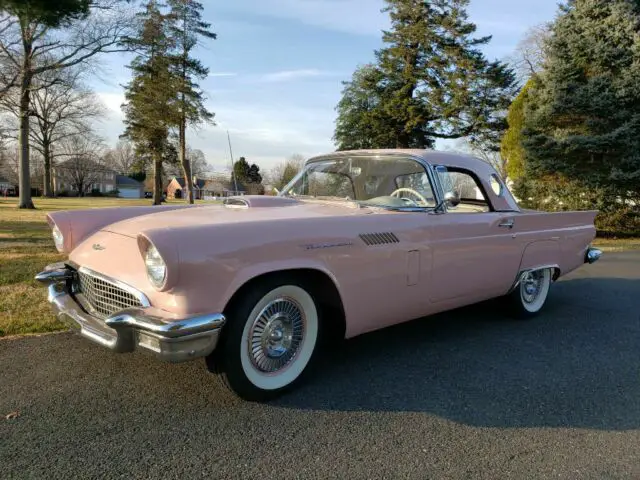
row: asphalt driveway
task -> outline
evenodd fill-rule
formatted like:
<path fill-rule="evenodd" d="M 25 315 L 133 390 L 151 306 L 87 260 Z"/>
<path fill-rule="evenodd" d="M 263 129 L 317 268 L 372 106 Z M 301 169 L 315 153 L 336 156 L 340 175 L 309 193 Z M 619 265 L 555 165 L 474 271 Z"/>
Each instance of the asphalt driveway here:
<path fill-rule="evenodd" d="M 490 303 L 397 326 L 348 341 L 326 360 L 317 375 L 297 391 L 269 405 L 243 403 L 224 391 L 207 372 L 202 361 L 176 365 L 160 364 L 147 354 L 115 355 L 71 334 L 0 340 L 0 479 L 13 478 L 401 478 L 640 478 L 640 252 L 606 253 L 600 262 L 580 269 L 553 286 L 544 314 L 532 321 L 518 322 L 501 317 L 498 304 Z M 18 410 L 18 417 L 5 421 L 4 415 Z"/>

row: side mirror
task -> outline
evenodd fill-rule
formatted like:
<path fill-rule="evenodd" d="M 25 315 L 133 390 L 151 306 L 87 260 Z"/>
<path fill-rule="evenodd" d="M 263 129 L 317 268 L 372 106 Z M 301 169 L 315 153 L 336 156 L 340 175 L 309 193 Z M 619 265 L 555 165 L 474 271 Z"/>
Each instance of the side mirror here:
<path fill-rule="evenodd" d="M 458 194 L 454 191 L 450 191 L 444 194 L 444 200 L 446 204 L 446 205 L 452 207 L 456 207 L 460 202 L 460 198 Z"/>

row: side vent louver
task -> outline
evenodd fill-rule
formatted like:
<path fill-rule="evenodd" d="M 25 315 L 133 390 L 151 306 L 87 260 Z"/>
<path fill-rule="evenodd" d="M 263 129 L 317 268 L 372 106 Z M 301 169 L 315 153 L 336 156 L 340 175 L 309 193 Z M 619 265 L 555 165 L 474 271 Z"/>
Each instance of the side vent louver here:
<path fill-rule="evenodd" d="M 394 243 L 399 243 L 399 239 L 391 232 L 378 232 L 374 233 L 360 234 L 359 236 L 365 244 L 370 245 L 378 245 Z"/>

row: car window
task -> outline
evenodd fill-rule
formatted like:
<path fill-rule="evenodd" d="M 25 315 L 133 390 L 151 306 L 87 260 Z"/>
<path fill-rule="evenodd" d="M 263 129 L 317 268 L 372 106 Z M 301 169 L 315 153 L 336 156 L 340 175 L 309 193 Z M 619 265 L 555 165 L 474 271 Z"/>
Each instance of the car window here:
<path fill-rule="evenodd" d="M 436 203 L 429 177 L 423 164 L 413 158 L 394 155 L 357 155 L 349 156 L 337 154 L 312 162 L 308 162 L 303 169 L 283 190 L 282 195 L 304 197 L 318 199 L 345 200 L 357 202 L 364 206 L 391 208 L 434 208 Z"/>
<path fill-rule="evenodd" d="M 502 196 L 504 192 L 503 186 L 502 183 L 499 178 L 496 174 L 491 174 L 490 179 L 491 188 L 497 196 Z"/>
<path fill-rule="evenodd" d="M 339 173 L 334 173 L 318 171 L 312 171 L 306 176 L 301 194 L 316 196 L 340 197 L 354 199 L 355 197 L 354 187 L 349 176 Z"/>
<path fill-rule="evenodd" d="M 428 201 L 434 201 L 433 191 L 428 177 L 425 172 L 419 172 L 404 175 L 400 175 L 395 178 L 395 183 L 397 188 L 407 188 L 415 191 L 419 193 Z"/>
<path fill-rule="evenodd" d="M 460 199 L 460 203 L 455 207 L 448 207 L 448 211 L 454 213 L 481 213 L 490 211 L 489 204 L 480 185 L 472 173 L 461 169 L 450 169 L 446 172 L 442 174 L 447 177 L 447 182 Z"/>

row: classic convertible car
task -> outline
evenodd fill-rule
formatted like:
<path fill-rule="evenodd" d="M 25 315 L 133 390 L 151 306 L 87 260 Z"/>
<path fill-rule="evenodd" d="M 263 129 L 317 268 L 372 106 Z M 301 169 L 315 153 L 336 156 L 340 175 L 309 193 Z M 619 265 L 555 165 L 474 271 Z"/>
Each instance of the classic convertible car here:
<path fill-rule="evenodd" d="M 116 352 L 130 352 L 138 348 L 154 352 L 162 360 L 176 362 L 205 357 L 207 367 L 241 398 L 260 401 L 275 397 L 298 382 L 327 340 L 351 337 L 394 324 L 500 296 L 515 314 L 530 318 L 542 309 L 553 281 L 586 263 L 594 263 L 602 253 L 589 245 L 595 235 L 595 211 L 548 213 L 521 209 L 496 171 L 488 164 L 474 157 L 425 150 L 372 150 L 333 153 L 309 159 L 300 173 L 275 196 L 242 196 L 227 198 L 223 204 L 116 208 L 56 212 L 47 215 L 57 249 L 69 256 L 67 261 L 49 266 L 35 278 L 49 285 L 48 296 L 58 315 L 89 339 Z"/>

